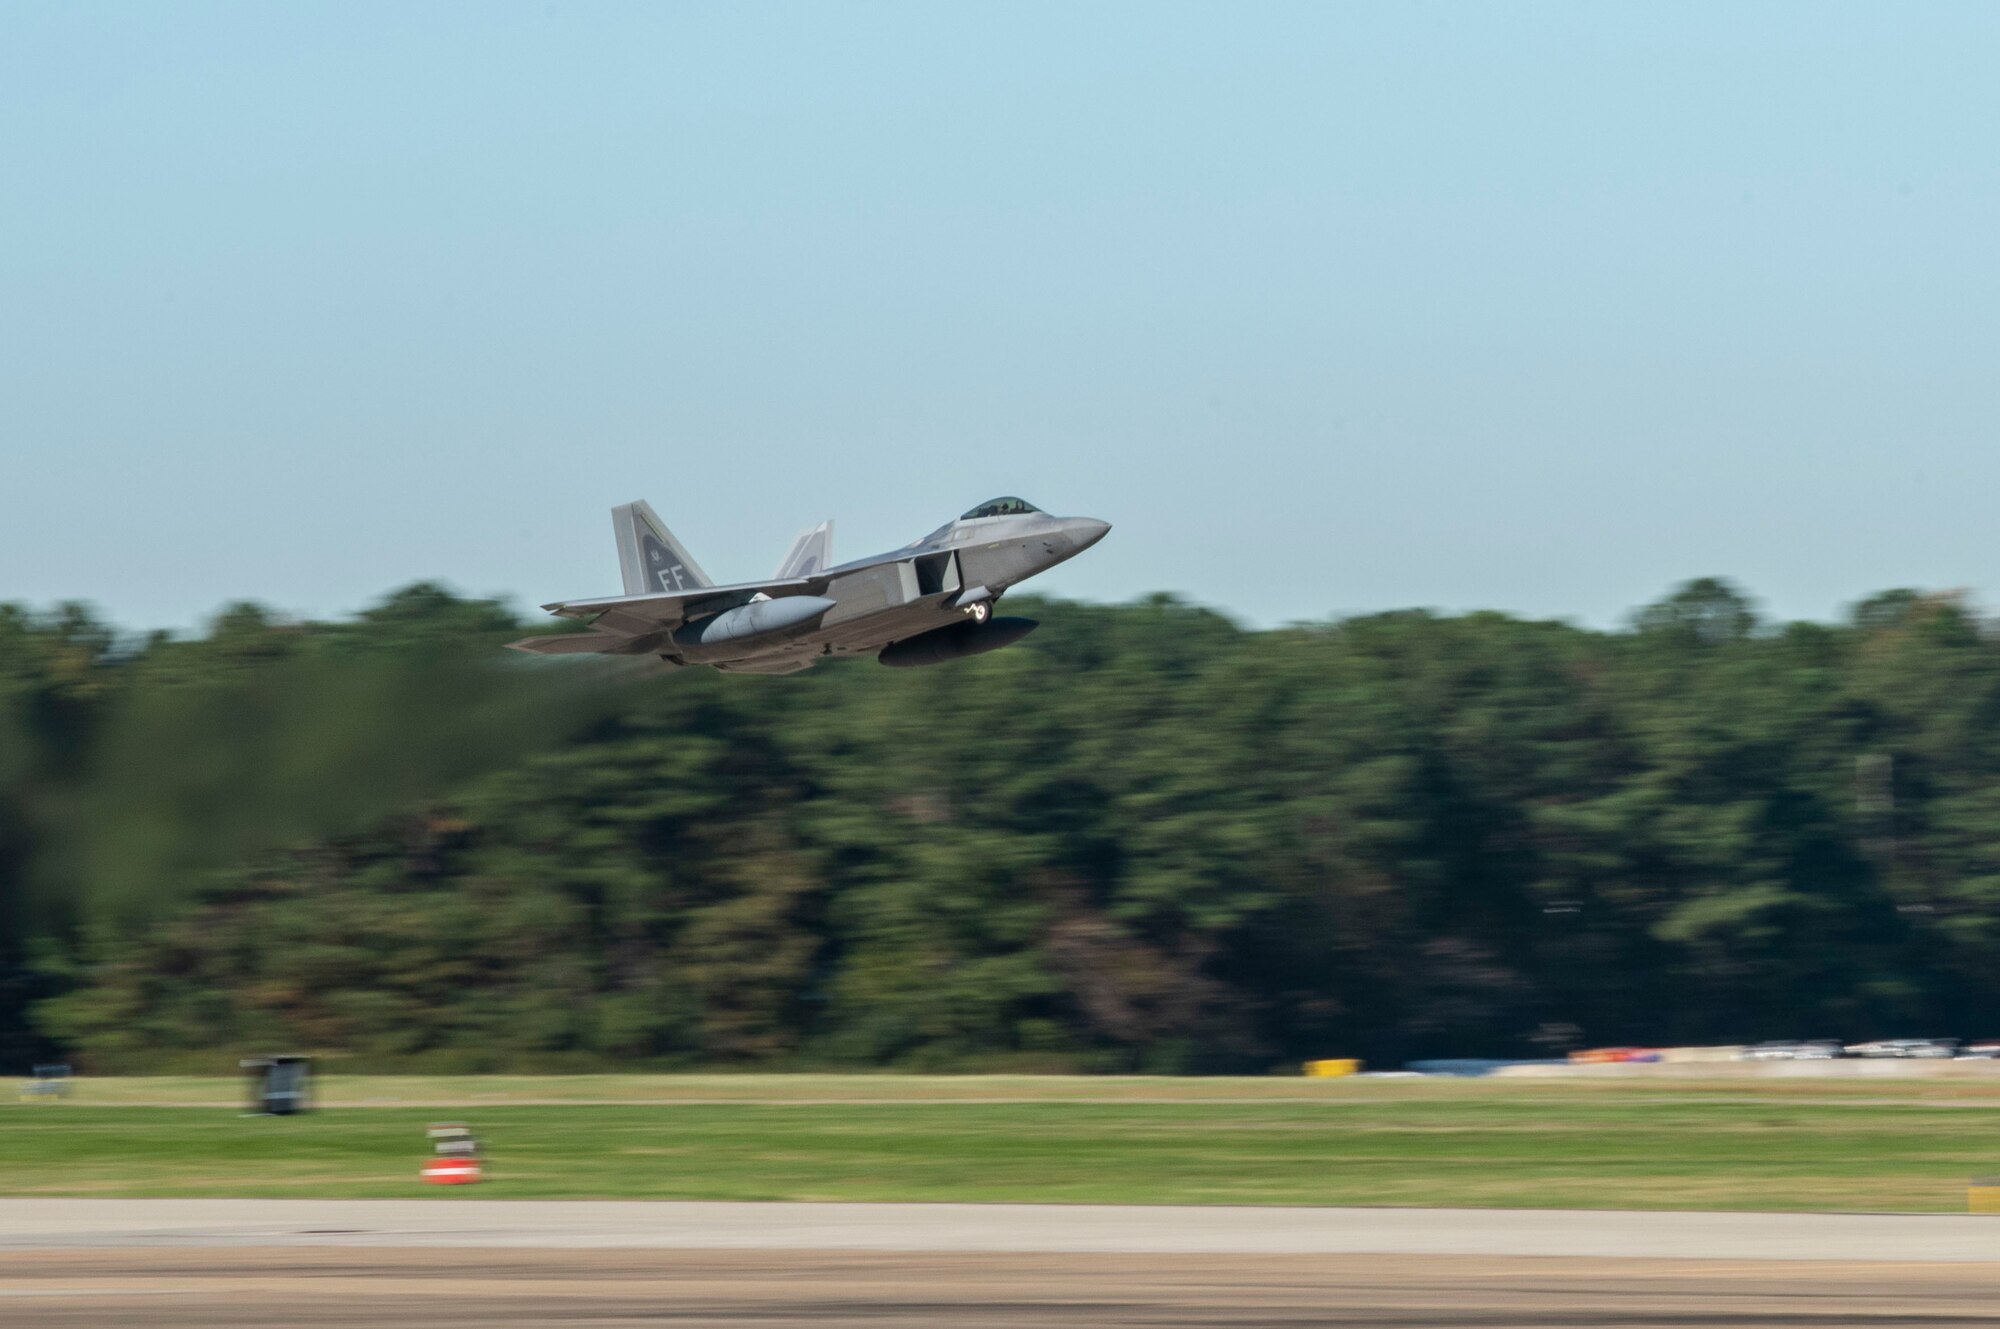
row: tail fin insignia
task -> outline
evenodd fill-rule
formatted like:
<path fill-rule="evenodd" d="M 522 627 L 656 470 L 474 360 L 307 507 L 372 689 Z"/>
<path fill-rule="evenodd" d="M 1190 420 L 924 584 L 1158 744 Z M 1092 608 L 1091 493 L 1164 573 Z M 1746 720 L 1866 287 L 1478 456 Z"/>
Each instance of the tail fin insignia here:
<path fill-rule="evenodd" d="M 638 501 L 612 509 L 625 594 L 630 595 L 667 594 L 710 586 L 714 584 L 645 501 Z"/>

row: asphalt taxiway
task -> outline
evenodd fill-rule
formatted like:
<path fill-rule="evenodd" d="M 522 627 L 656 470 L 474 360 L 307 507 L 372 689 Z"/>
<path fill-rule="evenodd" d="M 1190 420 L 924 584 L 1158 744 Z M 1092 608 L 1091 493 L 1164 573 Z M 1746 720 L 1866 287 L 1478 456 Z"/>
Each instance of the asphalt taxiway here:
<path fill-rule="evenodd" d="M 14 1329 L 117 1324 L 385 1329 L 398 1325 L 729 1326 L 739 1329 L 877 1325 L 1084 1326 L 1378 1325 L 1444 1327 L 1783 1325 L 1787 1328 L 2000 1325 L 2000 1217 L 1110 1206 L 751 1204 L 683 1202 L 490 1201 L 453 1194 L 406 1201 L 0 1199 L 0 1323 Z"/>

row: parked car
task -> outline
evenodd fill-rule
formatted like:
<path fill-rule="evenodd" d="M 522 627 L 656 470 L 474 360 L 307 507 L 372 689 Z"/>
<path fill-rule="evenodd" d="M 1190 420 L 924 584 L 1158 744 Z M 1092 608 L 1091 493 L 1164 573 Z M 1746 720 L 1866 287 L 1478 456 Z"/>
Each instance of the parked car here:
<path fill-rule="evenodd" d="M 1741 1059 L 1756 1060 L 1824 1060 L 1837 1058 L 1843 1055 L 1842 1045 L 1836 1040 L 1818 1039 L 1814 1040 L 1773 1040 L 1746 1047 L 1738 1055 Z"/>
<path fill-rule="evenodd" d="M 1634 1047 L 1607 1047 L 1581 1050 L 1570 1053 L 1568 1059 L 1571 1063 L 1584 1064 L 1632 1063 L 1639 1062 L 1657 1062 L 1662 1059 L 1657 1049 Z"/>
<path fill-rule="evenodd" d="M 1878 1040 L 1848 1046 L 1845 1050 L 1848 1055 L 1866 1058 L 1953 1058 L 1957 1052 L 1957 1041 L 1950 1039 L 1928 1039 L 1903 1038 Z"/>

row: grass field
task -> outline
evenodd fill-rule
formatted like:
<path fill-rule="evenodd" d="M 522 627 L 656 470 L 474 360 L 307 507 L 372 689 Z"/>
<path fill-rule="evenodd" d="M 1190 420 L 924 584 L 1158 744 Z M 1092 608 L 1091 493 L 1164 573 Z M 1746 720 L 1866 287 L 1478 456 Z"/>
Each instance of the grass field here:
<path fill-rule="evenodd" d="M 2000 1172 L 2000 1084 L 1926 1081 L 1466 1081 L 840 1076 L 607 1076 L 328 1079 L 316 1113 L 287 1120 L 238 1116 L 234 1081 L 177 1079 L 84 1081 L 68 1103 L 0 1105 L 0 1193 L 20 1195 L 393 1196 L 462 1194 L 417 1183 L 429 1121 L 467 1119 L 489 1145 L 491 1181 L 474 1192 L 488 1198 L 592 1197 L 1548 1206 L 1627 1208 L 1962 1211 L 1967 1178 Z"/>

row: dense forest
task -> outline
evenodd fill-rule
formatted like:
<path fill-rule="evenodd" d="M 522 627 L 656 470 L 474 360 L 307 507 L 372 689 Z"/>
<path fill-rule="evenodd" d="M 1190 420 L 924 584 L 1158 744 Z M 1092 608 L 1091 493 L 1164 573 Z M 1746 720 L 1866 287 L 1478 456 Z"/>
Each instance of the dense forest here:
<path fill-rule="evenodd" d="M 1313 1056 L 1536 1055 L 1587 1044 L 2000 1032 L 2000 635 L 1953 595 L 1880 594 L 1838 625 L 1764 623 L 1728 584 L 1700 580 L 1608 632 L 1492 614 L 1393 613 L 1255 632 L 1167 596 L 1114 608 L 1034 601 L 1043 629 L 1018 648 L 908 672 L 852 661 L 777 680 L 530 658 L 498 649 L 524 629 L 504 607 L 415 586 L 348 622 L 298 623 L 235 606 L 200 639 L 130 638 L 79 609 L 0 611 L 0 1069 L 59 1051 L 91 1070 L 216 1069 L 241 1050 L 315 1050 L 355 1069 L 892 1066 L 942 1069 L 1259 1070 Z"/>

